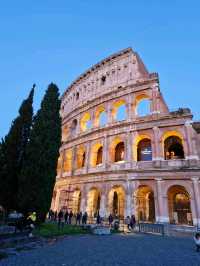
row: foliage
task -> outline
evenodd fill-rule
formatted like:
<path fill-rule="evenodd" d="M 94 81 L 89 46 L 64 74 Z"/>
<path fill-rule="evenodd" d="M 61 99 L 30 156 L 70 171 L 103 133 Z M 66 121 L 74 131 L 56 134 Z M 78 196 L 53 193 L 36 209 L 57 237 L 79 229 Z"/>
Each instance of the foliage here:
<path fill-rule="evenodd" d="M 10 129 L 4 140 L 1 141 L 0 148 L 0 200 L 0 204 L 7 210 L 13 209 L 17 209 L 17 200 L 16 196 L 18 192 L 19 183 L 18 185 L 19 174 L 21 170 L 22 166 L 24 160 L 26 147 L 29 140 L 33 114 L 33 106 L 32 108 L 34 91 L 35 84 L 33 87 L 27 99 L 23 101 L 19 110 L 19 114 L 17 118 L 13 121 Z"/>
<path fill-rule="evenodd" d="M 64 225 L 63 229 L 59 229 L 57 224 L 53 223 L 43 223 L 35 230 L 34 234 L 38 236 L 45 237 L 52 237 L 66 235 L 72 235 L 85 234 L 89 233 L 88 230 L 82 228 L 82 227 L 74 225 Z"/>
<path fill-rule="evenodd" d="M 50 207 L 55 182 L 57 161 L 59 155 L 59 151 L 61 138 L 61 119 L 59 114 L 60 108 L 59 90 L 55 84 L 51 83 L 48 87 L 41 104 L 41 107 L 34 118 L 32 130 L 31 131 L 30 140 L 27 146 L 26 155 L 22 170 L 20 177 L 20 186 L 18 195 L 18 199 L 20 206 L 20 210 L 24 213 L 31 211 L 36 211 L 40 220 L 44 220 Z"/>

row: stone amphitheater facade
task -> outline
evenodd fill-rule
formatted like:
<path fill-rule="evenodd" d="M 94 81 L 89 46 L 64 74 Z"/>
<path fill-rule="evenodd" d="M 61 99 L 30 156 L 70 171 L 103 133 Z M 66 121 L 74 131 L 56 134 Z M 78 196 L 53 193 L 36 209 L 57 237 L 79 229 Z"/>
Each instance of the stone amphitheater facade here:
<path fill-rule="evenodd" d="M 112 55 L 93 66 L 75 80 L 62 96 L 61 112 L 62 120 L 62 144 L 60 151 L 55 188 L 53 193 L 52 208 L 55 212 L 61 209 L 71 210 L 75 213 L 87 211 L 89 217 L 94 217 L 99 212 L 102 217 L 107 217 L 111 214 L 116 215 L 122 218 L 134 214 L 137 220 L 143 221 L 193 225 L 200 224 L 200 137 L 199 123 L 193 123 L 190 108 L 180 108 L 176 111 L 170 112 L 160 90 L 158 73 L 149 73 L 138 54 L 131 49 L 128 48 Z M 149 112 L 144 115 L 139 114 L 139 107 L 145 101 L 149 103 Z M 118 114 L 123 111 L 123 117 Z M 175 91 L 173 96 L 178 97 Z"/>

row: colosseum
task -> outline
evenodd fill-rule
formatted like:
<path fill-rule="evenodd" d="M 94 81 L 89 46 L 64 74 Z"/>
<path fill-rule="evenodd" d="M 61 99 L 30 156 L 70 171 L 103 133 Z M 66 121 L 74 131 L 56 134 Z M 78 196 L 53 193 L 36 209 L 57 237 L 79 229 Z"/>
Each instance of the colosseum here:
<path fill-rule="evenodd" d="M 180 225 L 200 225 L 200 137 L 200 123 L 192 121 L 192 114 L 189 108 L 180 108 L 175 111 L 170 111 L 160 91 L 159 78 L 157 73 L 149 73 L 138 54 L 131 49 L 128 48 L 110 56 L 93 66 L 75 80 L 67 89 L 62 97 L 61 111 L 62 121 L 62 144 L 58 161 L 57 175 L 52 204 L 52 210 L 69 209 L 74 213 L 87 211 L 89 217 L 94 217 L 97 213 L 106 218 L 111 214 L 116 215 L 122 219 L 128 216 L 135 215 L 137 221 L 143 221 L 155 223 L 170 223 Z M 174 98 L 178 96 L 174 90 Z"/>

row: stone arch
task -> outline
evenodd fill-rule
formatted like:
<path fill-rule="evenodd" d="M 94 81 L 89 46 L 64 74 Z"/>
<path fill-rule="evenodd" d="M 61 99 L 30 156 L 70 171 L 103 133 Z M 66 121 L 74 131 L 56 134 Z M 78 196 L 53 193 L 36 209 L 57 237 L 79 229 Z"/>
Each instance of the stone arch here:
<path fill-rule="evenodd" d="M 103 161 L 103 147 L 102 143 L 97 143 L 93 145 L 91 149 L 91 157 L 90 162 L 92 167 L 94 167 L 98 165 L 101 165 Z"/>
<path fill-rule="evenodd" d="M 72 212 L 75 214 L 80 212 L 81 206 L 81 193 L 80 189 L 76 189 L 73 194 L 73 205 Z"/>
<path fill-rule="evenodd" d="M 91 116 L 89 112 L 86 112 L 82 117 L 80 123 L 81 131 L 83 132 L 88 130 L 91 129 L 92 125 Z"/>
<path fill-rule="evenodd" d="M 124 140 L 120 137 L 115 137 L 111 143 L 110 148 L 110 154 L 111 162 L 123 162 L 125 159 L 125 144 Z"/>
<path fill-rule="evenodd" d="M 71 131 L 70 129 L 71 133 L 71 136 L 74 137 L 76 135 L 77 131 L 77 127 L 78 123 L 77 119 L 73 119 L 73 120 L 71 124 L 71 129 L 70 127 Z"/>
<path fill-rule="evenodd" d="M 140 185 L 136 190 L 134 193 L 134 201 L 136 218 L 138 221 L 142 221 L 155 222 L 156 218 L 155 209 L 155 203 L 154 192 L 152 188 L 148 185 Z"/>
<path fill-rule="evenodd" d="M 76 156 L 77 169 L 81 168 L 85 166 L 86 156 L 86 150 L 84 145 L 80 145 L 77 149 Z"/>
<path fill-rule="evenodd" d="M 69 149 L 65 150 L 65 158 L 63 164 L 63 170 L 64 172 L 68 172 L 71 171 L 72 167 L 72 149 Z"/>
<path fill-rule="evenodd" d="M 152 101 L 150 96 L 149 98 L 149 96 L 145 94 L 142 94 L 137 96 L 135 102 L 136 102 L 135 107 L 135 114 L 138 116 L 145 116 L 151 114 L 151 109 Z"/>
<path fill-rule="evenodd" d="M 127 119 L 127 112 L 126 101 L 123 99 L 121 99 L 115 102 L 114 103 L 112 109 L 112 114 L 114 121 L 122 121 Z"/>
<path fill-rule="evenodd" d="M 117 186 L 113 186 L 108 193 L 108 214 L 113 214 L 111 215 L 116 216 L 122 219 L 123 219 L 125 215 L 126 201 L 126 194 L 123 186 L 121 185 L 115 185 Z"/>
<path fill-rule="evenodd" d="M 99 213 L 100 209 L 101 195 L 101 194 L 100 190 L 96 187 L 93 187 L 88 191 L 87 196 L 87 212 L 89 217 L 97 217 L 95 216 Z"/>
<path fill-rule="evenodd" d="M 149 140 L 150 143 L 148 144 L 150 144 L 148 149 L 148 153 L 149 153 L 150 157 L 147 157 L 149 158 L 151 157 L 152 160 L 152 148 L 151 137 L 149 135 L 145 134 L 140 134 L 142 135 L 137 135 L 134 141 L 133 148 L 133 157 L 134 161 L 141 161 L 139 160 L 138 160 L 139 150 L 138 152 L 139 144 L 143 142 L 141 141 L 148 140 Z M 145 150 L 145 145 L 144 148 Z"/>
<path fill-rule="evenodd" d="M 62 128 L 62 142 L 68 141 L 67 140 L 69 136 L 69 129 L 67 125 L 64 125 Z"/>
<path fill-rule="evenodd" d="M 107 115 L 105 109 L 106 108 L 102 105 L 98 107 L 97 108 L 95 113 L 94 126 L 97 127 L 101 127 L 106 125 L 107 123 Z"/>
<path fill-rule="evenodd" d="M 177 131 L 168 131 L 163 134 L 162 139 L 163 155 L 165 159 L 165 160 L 178 159 L 184 159 L 185 155 L 184 142 L 182 135 Z"/>
<path fill-rule="evenodd" d="M 168 188 L 167 194 L 168 202 L 168 207 L 169 217 L 170 223 L 175 224 L 187 224 L 192 225 L 193 223 L 192 213 L 191 206 L 191 199 L 190 195 L 184 186 L 180 185 L 173 185 Z"/>

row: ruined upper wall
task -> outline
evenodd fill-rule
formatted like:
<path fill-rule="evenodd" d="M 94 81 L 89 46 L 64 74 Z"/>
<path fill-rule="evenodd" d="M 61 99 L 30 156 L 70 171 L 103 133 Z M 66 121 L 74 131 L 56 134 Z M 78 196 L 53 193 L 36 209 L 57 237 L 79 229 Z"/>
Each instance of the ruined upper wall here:
<path fill-rule="evenodd" d="M 127 48 L 103 60 L 97 64 L 93 66 L 75 80 L 67 89 L 62 97 L 62 103 L 61 110 L 62 116 L 64 116 L 71 112 L 74 109 L 84 104 L 88 101 L 105 94 L 113 90 L 113 88 L 121 86 L 126 86 L 149 78 L 150 75 L 139 56 L 139 55 L 130 48 Z"/>

